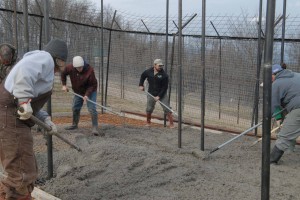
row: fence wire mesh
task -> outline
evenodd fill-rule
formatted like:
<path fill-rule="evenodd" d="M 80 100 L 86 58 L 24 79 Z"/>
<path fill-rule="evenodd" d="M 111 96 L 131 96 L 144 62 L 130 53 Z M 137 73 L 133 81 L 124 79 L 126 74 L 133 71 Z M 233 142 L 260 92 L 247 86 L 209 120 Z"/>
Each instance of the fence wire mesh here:
<path fill-rule="evenodd" d="M 68 63 L 75 56 L 80 55 L 95 68 L 96 76 L 100 84 L 104 83 L 105 92 L 98 89 L 98 103 L 101 103 L 101 94 L 106 95 L 104 105 L 117 112 L 126 111 L 145 113 L 146 94 L 138 90 L 138 84 L 141 73 L 152 65 L 154 59 L 159 58 L 165 59 L 166 37 L 166 24 L 165 17 L 145 16 L 138 16 L 118 11 L 114 22 L 112 10 L 106 9 L 104 13 L 104 51 L 102 52 L 100 47 L 101 41 L 100 12 L 89 7 L 73 7 L 72 11 L 58 12 L 64 5 L 54 4 L 50 10 L 50 35 L 54 38 L 61 38 L 67 42 L 69 51 Z M 257 77 L 258 41 L 257 36 L 258 32 L 257 17 L 246 14 L 236 16 L 207 16 L 206 55 L 205 61 L 206 65 L 205 84 L 206 94 L 205 122 L 207 126 L 237 131 L 241 131 L 251 126 L 256 95 L 255 90 L 257 79 L 261 82 L 262 72 Z M 183 22 L 188 22 L 183 31 L 183 68 L 182 72 L 183 82 L 183 120 L 200 124 L 202 79 L 201 52 L 201 16 L 197 13 L 184 15 Z M 25 53 L 24 46 L 24 28 L 22 8 L 18 8 L 17 19 L 17 35 L 14 35 L 14 15 L 12 5 L 6 2 L 1 4 L 0 15 L 0 29 L 1 35 L 0 42 L 14 43 L 16 37 L 19 57 Z M 170 78 L 170 104 L 173 110 L 177 111 L 178 99 L 178 56 L 177 17 L 172 15 L 169 19 L 168 53 L 167 72 Z M 299 71 L 300 57 L 300 17 L 287 16 L 286 23 L 284 60 L 290 70 Z M 44 44 L 44 32 L 41 12 L 32 1 L 29 13 L 29 50 L 41 49 Z M 62 93 L 61 89 L 60 77 L 56 76 L 54 91 L 52 98 L 52 111 L 54 117 L 71 114 L 72 95 Z M 275 28 L 274 63 L 280 63 L 282 18 L 278 16 Z M 159 116 L 163 116 L 162 110 L 158 105 L 154 113 Z M 101 57 L 102 53 L 104 59 L 103 75 L 101 68 Z M 261 116 L 261 105 L 258 105 L 259 111 Z M 83 112 L 88 112 L 84 106 Z M 101 80 L 102 74 L 105 80 Z"/>

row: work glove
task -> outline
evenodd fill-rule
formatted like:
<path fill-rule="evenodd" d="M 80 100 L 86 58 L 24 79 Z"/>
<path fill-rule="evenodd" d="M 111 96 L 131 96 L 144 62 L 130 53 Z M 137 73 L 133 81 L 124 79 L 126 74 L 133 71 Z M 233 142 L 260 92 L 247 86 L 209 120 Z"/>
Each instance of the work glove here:
<path fill-rule="evenodd" d="M 273 117 L 278 121 L 281 120 L 282 122 L 283 118 L 282 112 L 281 111 L 280 113 L 281 109 L 280 107 L 276 107 L 274 113 L 274 114 L 279 113 Z"/>
<path fill-rule="evenodd" d="M 26 120 L 30 118 L 33 112 L 30 102 L 31 101 L 29 101 L 25 103 L 21 103 L 19 106 L 19 108 L 17 112 L 20 117 L 20 120 Z"/>
<path fill-rule="evenodd" d="M 47 125 L 51 127 L 51 131 L 47 132 L 50 134 L 56 134 L 58 131 L 56 125 L 51 121 L 51 117 L 49 116 L 50 117 L 46 117 L 44 121 Z"/>

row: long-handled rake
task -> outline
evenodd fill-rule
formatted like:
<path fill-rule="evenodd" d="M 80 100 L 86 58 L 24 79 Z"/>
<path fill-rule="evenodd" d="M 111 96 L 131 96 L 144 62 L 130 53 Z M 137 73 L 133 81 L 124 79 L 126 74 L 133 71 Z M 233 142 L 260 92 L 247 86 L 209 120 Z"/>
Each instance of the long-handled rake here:
<path fill-rule="evenodd" d="M 40 120 L 34 116 L 33 115 L 29 118 L 32 120 L 38 125 L 43 128 L 48 132 L 49 132 L 53 129 L 50 126 L 44 123 Z M 55 133 L 51 134 L 54 135 L 59 138 L 59 139 L 63 141 L 70 146 L 80 152 L 82 151 L 81 148 L 76 145 L 72 143 L 68 140 L 60 135 L 61 134 Z"/>
<path fill-rule="evenodd" d="M 246 130 L 240 134 L 234 137 L 226 142 L 222 144 L 210 151 L 208 155 L 209 155 L 215 152 L 224 146 L 228 144 L 238 138 L 246 134 L 252 130 L 260 126 L 261 124 L 262 126 L 262 122 L 259 123 L 250 128 Z M 286 109 L 283 109 L 278 112 L 273 114 L 272 117 L 272 118 L 281 113 Z"/>
<path fill-rule="evenodd" d="M 98 106 L 106 110 L 107 111 L 112 113 L 116 115 L 123 116 L 123 115 L 122 113 L 118 113 L 113 111 L 107 107 L 104 106 L 93 101 L 89 99 L 87 99 L 88 102 L 93 103 L 93 104 Z M 84 97 L 76 93 L 69 90 L 66 91 L 74 95 L 83 99 L 84 99 Z"/>
<path fill-rule="evenodd" d="M 178 114 L 173 110 L 162 102 L 158 100 L 156 101 L 158 102 L 167 109 L 171 112 L 178 117 Z M 156 98 L 151 94 L 145 90 L 145 93 L 150 96 L 154 99 Z M 187 127 L 191 126 L 195 126 L 194 125 L 191 121 Z M 186 123 L 184 120 L 183 123 Z"/>
<path fill-rule="evenodd" d="M 254 129 L 260 126 L 261 124 L 262 126 L 262 122 L 259 123 L 252 127 L 246 130 L 240 134 L 236 136 L 224 143 L 220 145 L 212 150 L 211 150 L 209 154 L 211 154 L 218 150 L 224 146 L 235 140 L 240 137 L 248 133 Z"/>
<path fill-rule="evenodd" d="M 122 112 L 118 113 L 118 112 L 111 111 L 113 110 L 107 107 L 97 103 L 89 99 L 87 99 L 87 101 L 95 105 L 100 107 L 109 112 L 113 114 L 121 117 L 123 125 L 125 125 L 126 121 L 125 120 L 125 114 Z M 76 93 L 69 90 L 66 91 L 74 95 L 83 99 L 84 99 L 84 97 Z"/>
<path fill-rule="evenodd" d="M 43 122 L 39 119 L 36 117 L 32 115 L 31 114 L 30 119 L 33 121 L 38 125 L 47 131 L 48 133 L 51 132 L 52 128 L 50 126 Z M 71 146 L 73 148 L 80 152 L 82 151 L 81 148 L 72 143 L 68 140 L 59 134 L 58 133 L 54 133 L 51 135 L 54 135 L 63 141 L 67 144 Z M 24 110 L 21 106 L 19 109 L 20 112 L 24 112 Z"/>
<path fill-rule="evenodd" d="M 156 101 L 158 102 L 167 109 L 171 112 L 177 116 L 179 115 L 173 110 L 169 107 L 159 100 Z M 151 94 L 145 90 L 145 93 L 150 96 L 154 99 L 156 98 Z"/>
<path fill-rule="evenodd" d="M 281 125 L 277 127 L 275 127 L 275 128 L 271 130 L 271 134 L 275 132 L 283 126 Z M 260 142 L 262 139 L 262 137 L 257 140 L 253 142 L 251 146 L 253 146 Z"/>

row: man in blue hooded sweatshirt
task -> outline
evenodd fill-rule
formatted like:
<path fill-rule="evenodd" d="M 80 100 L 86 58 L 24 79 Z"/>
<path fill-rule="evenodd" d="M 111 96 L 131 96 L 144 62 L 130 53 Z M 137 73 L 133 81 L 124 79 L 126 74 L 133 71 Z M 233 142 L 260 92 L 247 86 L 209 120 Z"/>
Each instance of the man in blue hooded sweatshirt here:
<path fill-rule="evenodd" d="M 287 69 L 282 68 L 282 66 L 276 64 L 272 66 L 272 113 L 274 113 L 278 110 L 286 109 L 287 113 L 281 129 L 277 136 L 276 142 L 271 152 L 270 159 L 270 164 L 275 163 L 276 165 L 286 150 L 293 150 L 296 143 L 296 139 L 300 136 L 300 74 Z"/>

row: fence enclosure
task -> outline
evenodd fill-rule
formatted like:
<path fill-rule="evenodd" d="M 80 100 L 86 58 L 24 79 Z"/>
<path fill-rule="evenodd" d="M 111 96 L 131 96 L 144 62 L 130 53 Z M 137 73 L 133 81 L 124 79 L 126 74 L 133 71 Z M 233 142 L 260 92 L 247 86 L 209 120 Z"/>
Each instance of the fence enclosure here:
<path fill-rule="evenodd" d="M 100 79 L 102 53 L 104 57 L 104 82 L 107 93 L 99 88 L 98 101 L 99 103 L 101 94 L 106 95 L 105 105 L 117 111 L 124 110 L 141 113 L 145 113 L 146 95 L 138 89 L 140 74 L 147 68 L 151 67 L 154 59 L 159 58 L 164 59 L 166 42 L 165 27 L 165 18 L 161 17 L 155 18 L 133 16 L 126 13 L 117 13 L 115 21 L 112 21 L 112 15 L 107 12 L 105 16 L 104 35 L 104 53 L 100 50 L 101 32 L 99 13 L 94 13 L 93 18 L 85 12 L 76 11 L 77 16 L 55 16 L 52 12 L 50 20 L 50 35 L 54 38 L 60 38 L 67 42 L 69 50 L 68 62 L 71 62 L 74 56 L 80 55 L 95 68 L 96 75 L 98 82 L 103 83 Z M 256 16 L 245 15 L 235 16 L 207 16 L 206 55 L 205 61 L 206 65 L 206 110 L 205 120 L 207 126 L 235 131 L 241 131 L 251 126 L 253 119 L 256 96 L 256 79 L 262 80 L 262 73 L 257 74 L 258 29 Z M 200 124 L 202 79 L 201 54 L 201 15 L 197 14 L 183 30 L 183 94 L 183 120 L 190 121 Z M 286 24 L 284 61 L 290 70 L 299 71 L 300 61 L 300 18 L 289 16 L 286 20 Z M 17 35 L 13 35 L 14 23 L 13 9 L 7 5 L 0 9 L 0 42 L 13 43 L 17 37 L 19 58 L 24 54 L 23 12 L 17 12 Z M 172 110 L 177 110 L 178 90 L 177 74 L 178 66 L 177 29 L 175 25 L 175 17 L 170 17 L 169 23 L 168 56 L 167 69 L 170 79 L 170 99 Z M 33 8 L 29 15 L 29 50 L 35 50 L 44 47 L 43 16 Z M 71 111 L 72 95 L 63 95 L 60 89 L 59 75 L 57 77 L 52 98 L 53 116 L 69 115 Z M 281 35 L 281 23 L 280 19 L 275 30 L 274 63 L 280 63 Z M 163 117 L 162 109 L 156 108 L 154 113 Z M 191 18 L 192 14 L 184 16 L 185 21 Z M 261 114 L 260 100 L 258 107 Z"/>

